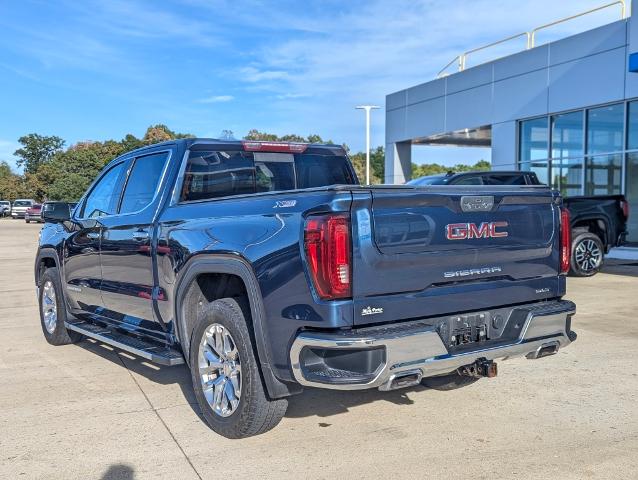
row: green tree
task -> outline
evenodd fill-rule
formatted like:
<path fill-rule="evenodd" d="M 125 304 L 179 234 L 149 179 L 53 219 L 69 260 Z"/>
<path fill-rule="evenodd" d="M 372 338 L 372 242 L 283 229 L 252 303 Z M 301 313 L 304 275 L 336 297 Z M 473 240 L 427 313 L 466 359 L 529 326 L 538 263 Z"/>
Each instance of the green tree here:
<path fill-rule="evenodd" d="M 166 141 L 183 138 L 192 138 L 194 135 L 188 134 L 177 133 L 169 129 L 166 125 L 162 124 L 158 124 L 149 127 L 146 132 L 142 140 L 145 145 L 149 145 Z"/>
<path fill-rule="evenodd" d="M 0 164 L 0 178 L 5 178 L 13 174 L 13 173 L 9 164 L 5 161 L 1 161 Z"/>
<path fill-rule="evenodd" d="M 65 142 L 62 138 L 55 136 L 42 136 L 36 133 L 32 133 L 21 137 L 17 141 L 23 146 L 13 153 L 18 157 L 17 165 L 24 168 L 25 173 L 35 173 L 40 165 L 44 164 L 51 160 L 55 154 L 62 150 Z"/>
<path fill-rule="evenodd" d="M 14 174 L 0 177 L 0 200 L 7 200 L 12 202 L 19 198 L 30 198 L 30 193 L 26 187 L 22 176 Z"/>
<path fill-rule="evenodd" d="M 121 142 L 123 151 L 126 152 L 134 150 L 141 147 L 145 146 L 144 141 L 131 134 L 127 134 Z"/>
<path fill-rule="evenodd" d="M 412 178 L 418 178 L 424 176 L 440 174 L 444 174 L 449 172 L 453 173 L 473 171 L 489 171 L 491 168 L 491 163 L 485 160 L 479 160 L 476 164 L 472 165 L 458 164 L 451 167 L 446 166 L 435 163 L 418 165 L 412 162 Z"/>
<path fill-rule="evenodd" d="M 311 134 L 305 137 L 295 134 L 288 134 L 281 136 L 274 134 L 260 131 L 256 129 L 251 129 L 243 138 L 244 140 L 263 141 L 299 142 L 302 143 L 322 143 L 333 144 L 331 140 L 324 141 L 321 136 L 316 134 Z"/>
<path fill-rule="evenodd" d="M 371 184 L 379 184 L 384 182 L 384 175 L 385 153 L 383 146 L 379 146 L 370 151 L 370 180 Z M 365 182 L 366 162 L 366 156 L 365 152 L 358 152 L 350 155 L 350 157 L 358 177 L 361 182 Z"/>
<path fill-rule="evenodd" d="M 277 135 L 258 131 L 257 129 L 252 129 L 243 137 L 245 141 L 246 140 L 261 141 L 277 141 L 278 139 Z"/>
<path fill-rule="evenodd" d="M 110 140 L 105 142 L 83 142 L 73 145 L 65 151 L 57 154 L 52 161 L 39 169 L 36 175 L 42 183 L 47 184 L 46 199 L 73 201 L 77 200 L 88 187 L 103 167 L 116 157 L 125 152 L 124 143 Z"/>

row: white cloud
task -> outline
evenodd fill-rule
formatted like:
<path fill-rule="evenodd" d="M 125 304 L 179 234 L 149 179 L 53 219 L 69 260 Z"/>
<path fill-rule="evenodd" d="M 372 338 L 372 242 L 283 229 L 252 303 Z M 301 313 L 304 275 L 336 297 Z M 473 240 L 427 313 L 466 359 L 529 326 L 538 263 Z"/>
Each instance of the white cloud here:
<path fill-rule="evenodd" d="M 375 0 L 356 4 L 344 3 L 316 9 L 308 13 L 302 10 L 283 12 L 269 5 L 260 10 L 258 4 L 249 10 L 252 16 L 242 21 L 257 21 L 268 29 L 270 25 L 285 26 L 288 35 L 270 35 L 250 57 L 251 61 L 236 79 L 245 83 L 248 91 L 270 91 L 278 99 L 287 101 L 272 107 L 280 110 L 269 118 L 283 118 L 275 128 L 297 132 L 316 131 L 336 141 L 346 141 L 355 148 L 361 148 L 363 143 L 362 116 L 353 108 L 364 101 L 384 105 L 387 94 L 434 79 L 441 68 L 461 52 L 599 5 L 599 0 L 584 0 L 561 2 L 542 0 L 518 2 L 513 9 L 511 0 L 478 0 L 458 2 L 443 0 Z M 539 36 L 539 43 L 562 37 L 616 20 L 620 14 L 614 10 L 586 17 L 583 21 L 563 24 Z M 524 40 L 505 49 L 486 52 L 488 58 L 470 57 L 468 66 L 525 48 Z M 384 144 L 383 113 L 379 111 L 373 118 L 373 140 L 375 144 Z M 312 99 L 296 97 L 294 92 L 311 92 Z"/>
<path fill-rule="evenodd" d="M 311 95 L 307 93 L 283 93 L 285 94 L 280 94 L 276 95 L 276 98 L 280 100 L 297 99 L 310 97 Z"/>
<path fill-rule="evenodd" d="M 229 102 L 233 100 L 234 100 L 234 96 L 230 95 L 219 95 L 215 96 L 212 96 L 200 99 L 198 102 L 207 104 L 214 103 L 222 103 Z"/>
<path fill-rule="evenodd" d="M 282 70 L 261 70 L 252 66 L 248 66 L 240 69 L 238 78 L 240 81 L 252 83 L 265 82 L 286 80 L 290 78 L 290 74 L 286 71 Z"/>

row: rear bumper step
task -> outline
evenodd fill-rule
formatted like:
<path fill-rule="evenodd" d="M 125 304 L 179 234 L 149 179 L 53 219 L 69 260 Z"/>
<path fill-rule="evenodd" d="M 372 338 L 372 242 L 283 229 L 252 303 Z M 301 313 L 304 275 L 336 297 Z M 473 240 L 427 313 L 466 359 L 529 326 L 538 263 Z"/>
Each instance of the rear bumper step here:
<path fill-rule="evenodd" d="M 527 313 L 518 338 L 490 346 L 477 343 L 473 348 L 454 353 L 447 349 L 435 326 L 417 322 L 395 325 L 362 333 L 352 332 L 343 333 L 301 332 L 291 346 L 290 357 L 294 377 L 301 385 L 323 388 L 349 390 L 373 388 L 388 390 L 416 384 L 421 378 L 446 374 L 473 364 L 516 357 L 539 358 L 556 353 L 559 349 L 568 345 L 577 337 L 571 330 L 571 316 L 575 314 L 576 308 L 572 302 L 562 300 L 514 307 L 511 309 L 525 309 Z M 331 379 L 330 365 L 339 364 L 339 378 Z M 324 364 L 325 368 L 321 375 L 316 374 Z"/>
<path fill-rule="evenodd" d="M 184 359 L 182 353 L 178 350 L 169 348 L 150 341 L 146 341 L 117 331 L 88 322 L 82 321 L 65 322 L 66 328 L 79 333 L 87 337 L 97 340 L 158 364 L 170 366 L 179 365 L 184 363 Z"/>

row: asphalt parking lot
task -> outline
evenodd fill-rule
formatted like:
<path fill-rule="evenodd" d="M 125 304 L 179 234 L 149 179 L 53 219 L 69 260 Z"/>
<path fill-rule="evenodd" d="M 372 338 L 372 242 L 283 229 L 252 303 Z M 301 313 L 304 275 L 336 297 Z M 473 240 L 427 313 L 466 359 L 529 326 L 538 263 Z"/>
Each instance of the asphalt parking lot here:
<path fill-rule="evenodd" d="M 228 440 L 212 433 L 198 417 L 186 367 L 158 367 L 91 341 L 64 347 L 50 347 L 42 337 L 33 282 L 33 263 L 39 225 L 4 219 L 0 225 L 0 478 L 84 479 L 311 478 L 417 478 L 528 479 L 638 478 L 638 318 L 638 265 L 626 265 L 588 279 L 569 279 L 569 297 L 579 305 L 572 325 L 580 337 L 573 345 L 551 357 L 534 361 L 515 359 L 499 364 L 499 376 L 452 392 L 414 388 L 402 391 L 349 393 L 311 390 L 291 399 L 288 413 L 280 425 L 268 434 L 244 440 Z"/>

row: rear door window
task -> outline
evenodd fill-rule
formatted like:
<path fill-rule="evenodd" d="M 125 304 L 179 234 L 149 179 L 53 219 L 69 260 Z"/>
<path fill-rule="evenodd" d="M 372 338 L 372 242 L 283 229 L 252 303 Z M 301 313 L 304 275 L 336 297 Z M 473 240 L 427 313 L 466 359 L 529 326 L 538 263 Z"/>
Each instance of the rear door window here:
<path fill-rule="evenodd" d="M 150 204 L 155 196 L 164 167 L 168 157 L 168 153 L 162 152 L 136 158 L 126 184 L 120 208 L 120 213 L 130 213 L 140 211 Z"/>

